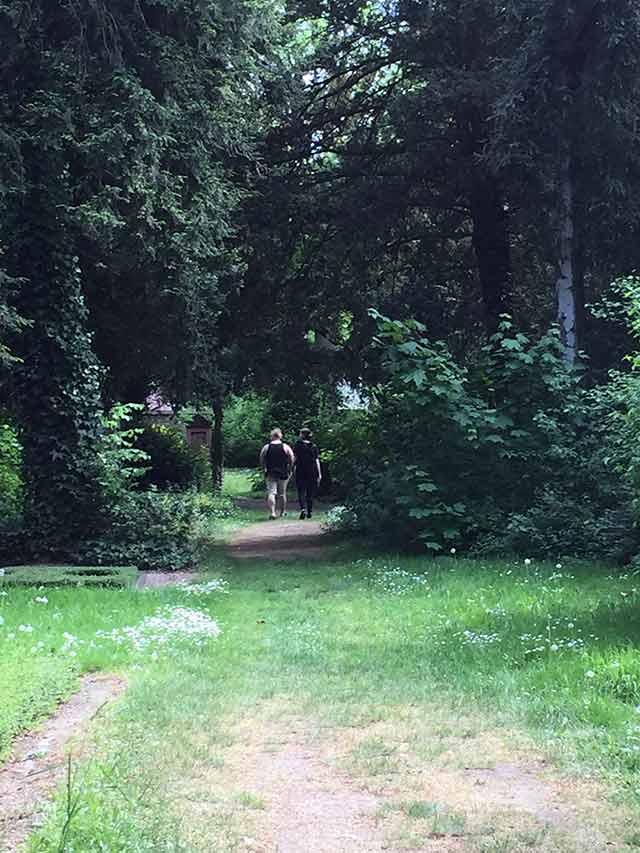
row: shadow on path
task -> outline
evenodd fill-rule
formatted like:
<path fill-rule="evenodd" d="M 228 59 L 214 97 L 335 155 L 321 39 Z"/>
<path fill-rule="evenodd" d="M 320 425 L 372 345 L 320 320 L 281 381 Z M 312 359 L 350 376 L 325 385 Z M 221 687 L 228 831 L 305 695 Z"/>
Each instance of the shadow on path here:
<path fill-rule="evenodd" d="M 318 559 L 327 557 L 327 545 L 322 541 L 324 535 L 321 523 L 313 520 L 289 520 L 285 518 L 253 524 L 236 533 L 231 541 L 228 552 L 231 557 L 241 559 L 254 558 L 280 560 L 295 559 Z"/>

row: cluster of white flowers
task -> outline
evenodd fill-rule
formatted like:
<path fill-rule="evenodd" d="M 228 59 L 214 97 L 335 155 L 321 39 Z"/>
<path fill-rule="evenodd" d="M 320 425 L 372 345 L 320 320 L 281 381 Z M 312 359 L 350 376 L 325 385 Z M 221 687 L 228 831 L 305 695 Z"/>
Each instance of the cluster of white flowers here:
<path fill-rule="evenodd" d="M 328 510 L 326 516 L 325 521 L 323 526 L 330 530 L 338 530 L 340 531 L 352 529 L 357 525 L 357 516 L 352 510 L 342 505 L 337 505 Z"/>
<path fill-rule="evenodd" d="M 184 581 L 176 585 L 175 589 L 187 596 L 207 596 L 216 593 L 223 593 L 228 594 L 228 584 L 226 580 L 222 579 L 214 579 L 206 582 L 194 583 Z"/>
<path fill-rule="evenodd" d="M 563 650 L 579 651 L 584 648 L 585 642 L 581 637 L 567 638 L 562 638 L 554 637 L 553 639 L 548 636 L 540 635 L 523 634 L 520 637 L 521 642 L 528 645 L 532 644 L 537 644 L 525 649 L 524 654 L 529 655 L 547 651 L 556 652 Z"/>
<path fill-rule="evenodd" d="M 138 625 L 115 628 L 110 631 L 96 631 L 96 638 L 103 640 L 109 640 L 119 645 L 131 645 L 136 651 L 153 650 L 163 647 L 169 648 L 178 643 L 187 642 L 200 646 L 206 641 L 220 635 L 221 631 L 218 623 L 205 612 L 185 607 L 167 605 L 156 610 L 154 615 L 146 617 Z"/>
<path fill-rule="evenodd" d="M 33 599 L 35 603 L 46 604 L 48 603 L 48 598 L 45 596 L 37 596 Z"/>
<path fill-rule="evenodd" d="M 84 642 L 70 633 L 65 631 L 63 635 L 64 642 L 60 649 L 64 653 L 68 653 L 70 657 L 75 657 L 77 653 L 76 651 L 76 647 L 83 644 Z"/>
<path fill-rule="evenodd" d="M 370 579 L 370 582 L 373 586 L 391 594 L 402 595 L 418 587 L 427 587 L 428 577 L 424 574 L 414 574 L 404 569 L 400 566 L 391 567 L 383 566 L 378 568 Z"/>
<path fill-rule="evenodd" d="M 494 643 L 501 642 L 501 637 L 496 633 L 478 633 L 467 629 L 459 633 L 456 633 L 454 636 L 459 639 L 462 645 L 477 645 L 479 646 L 490 645 Z"/>
<path fill-rule="evenodd" d="M 502 618 L 506 616 L 507 612 L 501 604 L 498 604 L 491 608 L 485 608 L 486 614 L 497 618 Z"/>
<path fill-rule="evenodd" d="M 554 619 L 549 619 L 543 633 L 534 634 L 528 633 L 519 636 L 520 642 L 529 647 L 524 650 L 524 655 L 531 655 L 546 652 L 556 653 L 564 650 L 571 651 L 582 651 L 586 645 L 580 628 L 577 628 L 573 617 L 562 617 Z M 590 639 L 597 639 L 594 635 L 590 635 Z"/>
<path fill-rule="evenodd" d="M 471 631 L 467 629 L 464 631 L 460 631 L 453 635 L 464 646 L 489 646 L 495 643 L 500 643 L 502 639 L 499 634 L 482 634 L 476 631 Z"/>

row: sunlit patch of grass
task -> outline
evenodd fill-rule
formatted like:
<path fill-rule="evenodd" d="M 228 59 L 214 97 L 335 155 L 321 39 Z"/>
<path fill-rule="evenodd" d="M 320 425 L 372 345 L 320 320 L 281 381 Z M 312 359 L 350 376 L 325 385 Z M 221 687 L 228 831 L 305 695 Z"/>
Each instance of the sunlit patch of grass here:
<path fill-rule="evenodd" d="M 255 469 L 226 469 L 224 473 L 222 489 L 222 493 L 234 497 L 248 497 L 255 496 L 254 490 Z"/>
<path fill-rule="evenodd" d="M 349 729 L 352 747 L 344 766 L 362 781 L 402 771 L 405 756 L 394 733 L 371 734 L 357 742 L 358 729 L 406 717 L 405 729 L 414 725 L 405 709 L 426 719 L 418 734 L 406 743 L 426 762 L 437 762 L 444 749 L 467 749 L 474 761 L 482 761 L 482 717 L 492 726 L 527 727 L 565 762 L 614 781 L 618 790 L 640 799 L 640 715 L 637 688 L 640 669 L 640 611 L 633 592 L 640 579 L 599 565 L 565 560 L 559 569 L 554 563 L 391 556 L 363 557 L 341 553 L 325 561 L 229 561 L 218 551 L 206 567 L 211 576 L 227 578 L 229 593 L 189 601 L 218 622 L 223 634 L 207 646 L 186 648 L 156 661 L 136 654 L 128 646 L 95 642 L 96 631 L 137 624 L 160 606 L 186 603 L 179 589 L 166 589 L 145 593 L 134 590 L 70 589 L 47 591 L 48 604 L 36 603 L 37 590 L 13 590 L 0 600 L 0 671 L 10 643 L 15 672 L 21 661 L 46 659 L 62 669 L 54 678 L 65 694 L 79 672 L 96 669 L 128 671 L 133 687 L 106 729 L 102 750 L 109 768 L 132 746 L 137 765 L 126 761 L 118 781 L 135 805 L 147 784 L 160 808 L 179 822 L 184 803 L 167 795 L 181 773 L 222 773 L 228 720 L 270 697 L 293 697 L 306 714 L 322 719 L 329 739 L 332 727 Z M 135 809 L 126 811 L 115 788 L 94 786 L 85 807 L 99 816 L 123 811 L 133 821 Z M 525 849 L 525 840 L 512 834 L 508 839 L 485 839 L 487 844 L 506 843 L 505 851 Z M 206 838 L 194 821 L 189 820 L 188 837 Z M 63 631 L 84 641 L 64 648 Z M 61 826 L 62 801 L 50 825 Z M 90 833 L 86 826 L 78 837 L 86 846 Z M 415 825 L 430 818 L 403 816 Z M 19 624 L 32 625 L 33 633 L 19 632 Z M 139 820 L 154 822 L 142 809 Z M 41 641 L 47 651 L 31 651 Z M 56 851 L 54 844 L 33 849 Z M 66 684 L 63 671 L 73 674 Z"/>

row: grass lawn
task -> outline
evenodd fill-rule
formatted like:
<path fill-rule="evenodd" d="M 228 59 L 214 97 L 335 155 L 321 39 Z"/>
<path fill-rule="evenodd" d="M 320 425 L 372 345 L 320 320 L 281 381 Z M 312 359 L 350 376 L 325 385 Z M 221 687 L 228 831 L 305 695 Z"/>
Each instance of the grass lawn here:
<path fill-rule="evenodd" d="M 637 577 L 602 566 L 566 560 L 562 565 L 482 560 L 347 556 L 343 553 L 310 563 L 253 561 L 232 563 L 217 552 L 206 567 L 209 579 L 225 578 L 225 586 L 153 590 L 85 588 L 46 589 L 4 588 L 0 603 L 1 748 L 6 752 L 9 738 L 44 712 L 73 687 L 79 673 L 95 670 L 125 672 L 130 688 L 97 729 L 98 757 L 84 764 L 75 780 L 73 817 L 66 829 L 66 848 L 60 843 L 69 803 L 62 793 L 28 847 L 32 851 L 165 850 L 218 851 L 248 849 L 244 840 L 269 811 L 269 800 L 249 787 L 232 789 L 226 776 L 241 729 L 272 731 L 274 745 L 283 737 L 282 722 L 293 715 L 306 721 L 312 744 L 344 744 L 336 763 L 368 791 L 396 790 L 377 818 L 389 828 L 389 849 L 408 849 L 441 832 L 463 837 L 460 849 L 478 851 L 601 849 L 536 834 L 539 829 L 522 827 L 517 837 L 474 825 L 472 816 L 425 798 L 415 786 L 415 766 L 488 766 L 501 760 L 492 744 L 501 738 L 525 753 L 531 736 L 564 769 L 607 782 L 617 809 L 618 850 L 640 848 L 633 820 L 640 812 L 640 615 Z"/>
<path fill-rule="evenodd" d="M 258 493 L 254 492 L 253 485 L 256 473 L 255 469 L 226 469 L 224 473 L 222 493 L 234 497 L 253 497 L 260 496 L 262 492 Z"/>

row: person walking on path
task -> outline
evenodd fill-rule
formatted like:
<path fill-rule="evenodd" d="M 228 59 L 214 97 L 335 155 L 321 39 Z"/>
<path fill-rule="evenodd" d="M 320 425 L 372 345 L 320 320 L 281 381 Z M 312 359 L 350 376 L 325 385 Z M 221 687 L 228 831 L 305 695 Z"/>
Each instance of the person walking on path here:
<path fill-rule="evenodd" d="M 317 487 L 321 480 L 321 467 L 318 448 L 312 441 L 312 431 L 305 427 L 300 430 L 300 436 L 294 447 L 296 483 L 300 508 L 300 519 L 312 518 L 313 500 Z"/>
<path fill-rule="evenodd" d="M 280 498 L 280 517 L 285 516 L 287 503 L 287 485 L 294 462 L 294 455 L 290 446 L 282 441 L 282 431 L 278 428 L 271 430 L 270 442 L 263 447 L 260 454 L 260 465 L 263 469 L 266 477 L 267 495 L 267 502 L 270 518 L 275 520 L 278 500 Z"/>

